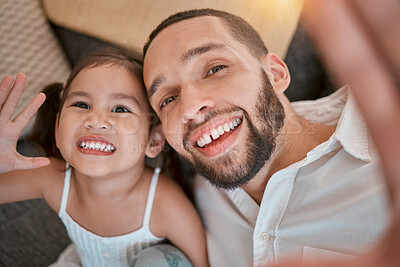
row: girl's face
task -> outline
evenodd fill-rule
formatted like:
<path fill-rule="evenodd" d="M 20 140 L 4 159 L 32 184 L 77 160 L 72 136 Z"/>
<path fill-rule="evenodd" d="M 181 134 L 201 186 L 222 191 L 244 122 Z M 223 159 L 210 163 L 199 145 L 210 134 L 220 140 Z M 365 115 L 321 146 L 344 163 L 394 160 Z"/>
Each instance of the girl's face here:
<path fill-rule="evenodd" d="M 139 164 L 144 165 L 145 153 L 149 152 L 149 130 L 152 117 L 142 85 L 135 77 L 122 67 L 106 65 L 97 67 L 83 69 L 71 83 L 67 97 L 61 111 L 56 129 L 56 138 L 57 146 L 65 160 L 81 173 L 90 176 L 105 176 L 129 171 Z M 151 135 L 156 138 L 163 139 L 162 133 L 160 132 Z M 154 151 L 154 145 L 151 151 Z"/>

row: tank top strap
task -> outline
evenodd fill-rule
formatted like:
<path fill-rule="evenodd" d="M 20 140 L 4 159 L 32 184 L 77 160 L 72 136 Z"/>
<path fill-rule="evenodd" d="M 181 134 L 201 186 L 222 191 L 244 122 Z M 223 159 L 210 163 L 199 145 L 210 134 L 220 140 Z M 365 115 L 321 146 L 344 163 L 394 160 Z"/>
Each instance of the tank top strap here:
<path fill-rule="evenodd" d="M 67 162 L 66 167 L 65 175 L 64 184 L 61 201 L 59 212 L 58 213 L 60 217 L 61 215 L 61 214 L 65 213 L 66 208 L 68 200 L 70 185 L 71 168 Z"/>
<path fill-rule="evenodd" d="M 160 168 L 156 168 L 154 171 L 150 185 L 148 195 L 147 200 L 144 217 L 143 222 L 143 226 L 144 226 L 148 229 L 149 229 L 149 225 L 154 199 L 155 194 L 159 176 L 160 170 Z"/>

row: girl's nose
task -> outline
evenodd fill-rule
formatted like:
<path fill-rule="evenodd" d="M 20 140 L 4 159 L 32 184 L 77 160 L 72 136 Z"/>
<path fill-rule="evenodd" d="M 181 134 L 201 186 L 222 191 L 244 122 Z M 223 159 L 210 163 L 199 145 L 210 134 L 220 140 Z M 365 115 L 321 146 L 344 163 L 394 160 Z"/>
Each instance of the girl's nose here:
<path fill-rule="evenodd" d="M 90 129 L 107 130 L 111 129 L 111 124 L 108 117 L 103 115 L 100 115 L 96 113 L 90 113 L 85 119 L 83 124 L 86 129 Z"/>

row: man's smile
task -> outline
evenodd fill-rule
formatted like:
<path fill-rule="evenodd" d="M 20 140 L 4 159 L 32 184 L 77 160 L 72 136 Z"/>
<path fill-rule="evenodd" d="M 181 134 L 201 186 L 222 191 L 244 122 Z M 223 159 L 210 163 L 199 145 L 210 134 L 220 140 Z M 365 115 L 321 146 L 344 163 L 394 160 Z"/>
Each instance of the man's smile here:
<path fill-rule="evenodd" d="M 241 125 L 243 121 L 243 116 L 238 114 L 233 116 L 231 114 L 228 116 L 223 116 L 213 119 L 206 121 L 203 125 L 192 131 L 189 130 L 188 134 L 188 138 L 185 138 L 184 143 L 186 148 L 189 144 L 204 155 L 209 157 L 213 157 L 227 150 L 233 143 L 235 141 L 238 134 L 236 132 Z"/>
<path fill-rule="evenodd" d="M 236 118 L 229 122 L 227 122 L 212 129 L 208 132 L 201 136 L 196 142 L 197 146 L 201 148 L 203 148 L 211 143 L 212 143 L 217 140 L 220 141 L 228 136 L 242 123 L 242 119 L 238 118 Z"/>

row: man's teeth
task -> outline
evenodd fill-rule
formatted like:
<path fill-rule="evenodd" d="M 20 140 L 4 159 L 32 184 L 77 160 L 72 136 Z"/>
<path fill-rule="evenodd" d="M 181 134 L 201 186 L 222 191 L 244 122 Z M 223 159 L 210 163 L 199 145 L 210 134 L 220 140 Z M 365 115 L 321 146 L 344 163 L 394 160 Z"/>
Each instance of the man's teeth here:
<path fill-rule="evenodd" d="M 109 144 L 101 143 L 103 142 L 86 141 L 82 141 L 80 144 L 80 148 L 85 149 L 97 150 L 105 152 L 111 152 L 115 151 L 115 147 Z"/>
<path fill-rule="evenodd" d="M 212 141 L 217 139 L 225 133 L 237 128 L 237 126 L 241 124 L 242 120 L 238 118 L 234 120 L 229 123 L 225 123 L 213 129 L 208 133 L 207 133 L 200 137 L 198 141 L 196 142 L 199 147 L 203 147 L 207 144 L 211 143 Z"/>

